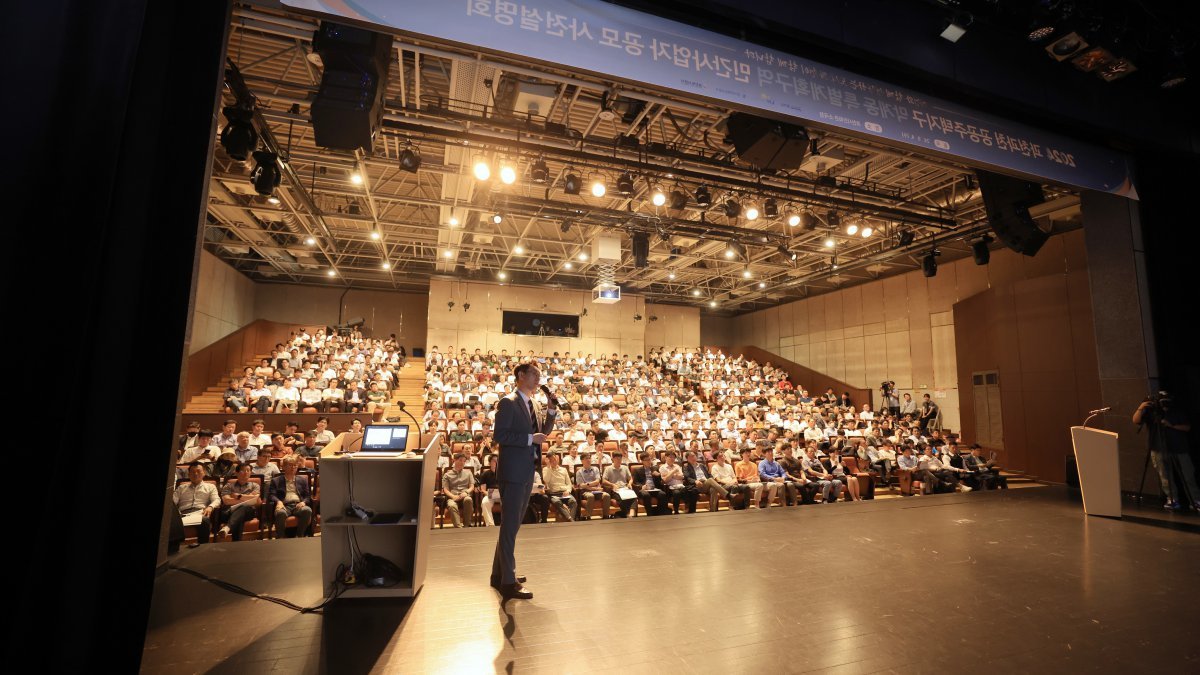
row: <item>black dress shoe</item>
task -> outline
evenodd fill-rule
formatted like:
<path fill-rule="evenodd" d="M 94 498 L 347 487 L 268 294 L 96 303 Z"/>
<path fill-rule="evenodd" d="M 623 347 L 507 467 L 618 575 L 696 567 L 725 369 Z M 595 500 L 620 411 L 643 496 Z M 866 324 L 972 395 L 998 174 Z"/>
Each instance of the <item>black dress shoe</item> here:
<path fill-rule="evenodd" d="M 499 579 L 493 577 L 490 580 L 490 584 L 493 588 L 500 589 L 501 587 L 501 583 Z M 522 584 L 526 582 L 527 578 L 523 575 L 519 575 L 515 578 L 517 579 L 517 583 Z"/>
<path fill-rule="evenodd" d="M 507 599 L 533 599 L 533 594 L 522 586 L 519 582 L 510 585 L 502 586 L 499 590 L 502 596 Z"/>

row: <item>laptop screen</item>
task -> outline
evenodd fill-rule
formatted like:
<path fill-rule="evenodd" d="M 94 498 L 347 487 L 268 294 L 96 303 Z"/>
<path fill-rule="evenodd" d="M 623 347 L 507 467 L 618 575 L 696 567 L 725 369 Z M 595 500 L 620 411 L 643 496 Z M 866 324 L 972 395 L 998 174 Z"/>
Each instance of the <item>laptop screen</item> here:
<path fill-rule="evenodd" d="M 360 452 L 369 453 L 398 453 L 405 451 L 408 435 L 408 425 L 370 425 L 365 428 Z"/>

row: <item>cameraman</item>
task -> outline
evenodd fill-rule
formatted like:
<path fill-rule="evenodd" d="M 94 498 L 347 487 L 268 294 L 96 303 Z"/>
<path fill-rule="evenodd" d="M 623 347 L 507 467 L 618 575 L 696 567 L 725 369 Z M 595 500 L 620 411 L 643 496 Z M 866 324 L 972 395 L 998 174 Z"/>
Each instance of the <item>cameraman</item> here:
<path fill-rule="evenodd" d="M 900 413 L 900 401 L 896 391 L 894 381 L 886 381 L 881 384 L 882 402 L 882 408 L 886 410 L 892 418 L 898 418 Z"/>
<path fill-rule="evenodd" d="M 1173 510 L 1183 509 L 1186 502 L 1181 502 L 1179 492 L 1181 487 L 1186 489 L 1185 498 L 1190 499 L 1193 507 L 1200 511 L 1200 490 L 1197 486 L 1194 475 L 1194 469 L 1189 453 L 1187 434 L 1190 430 L 1190 425 L 1182 412 L 1174 409 L 1172 400 L 1164 392 L 1160 392 L 1157 400 L 1149 398 L 1142 402 L 1133 414 L 1132 422 L 1140 426 L 1145 425 L 1149 434 L 1150 456 L 1159 475 L 1163 493 L 1168 499 L 1165 508 Z"/>

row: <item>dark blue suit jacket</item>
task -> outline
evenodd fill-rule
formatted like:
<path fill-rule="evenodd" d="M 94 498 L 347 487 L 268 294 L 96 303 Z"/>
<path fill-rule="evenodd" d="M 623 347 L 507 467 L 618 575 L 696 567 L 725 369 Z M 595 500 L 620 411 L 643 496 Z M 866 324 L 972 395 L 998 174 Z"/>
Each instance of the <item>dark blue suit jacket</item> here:
<path fill-rule="evenodd" d="M 537 433 L 548 434 L 553 428 L 555 416 L 546 411 L 534 400 L 535 415 L 543 420 L 535 433 L 529 418 L 528 410 L 516 391 L 498 400 L 493 434 L 495 439 L 500 445 L 498 465 L 498 480 L 505 482 L 524 482 L 530 480 L 534 471 L 541 468 L 541 446 L 528 444 L 530 434 Z"/>
<path fill-rule="evenodd" d="M 286 494 L 286 477 L 282 474 L 275 476 L 270 485 L 269 496 L 270 505 L 272 509 L 276 508 L 276 503 L 282 502 Z M 303 503 L 310 507 L 312 506 L 311 495 L 307 476 L 301 474 L 297 474 L 296 479 L 296 491 Z"/>

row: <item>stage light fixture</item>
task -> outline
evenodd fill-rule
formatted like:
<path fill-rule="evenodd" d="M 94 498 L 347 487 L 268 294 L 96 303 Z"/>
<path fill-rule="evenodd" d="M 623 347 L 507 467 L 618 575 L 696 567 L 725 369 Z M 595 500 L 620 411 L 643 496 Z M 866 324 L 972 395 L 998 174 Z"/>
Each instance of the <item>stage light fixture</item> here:
<path fill-rule="evenodd" d="M 656 207 L 661 207 L 666 203 L 667 197 L 660 188 L 656 187 L 653 192 L 651 200 Z"/>
<path fill-rule="evenodd" d="M 531 178 L 535 183 L 541 184 L 547 182 L 549 172 L 548 167 L 543 158 L 539 157 L 531 166 L 530 172 Z"/>
<path fill-rule="evenodd" d="M 563 221 L 560 225 L 560 232 L 565 233 L 569 232 L 571 228 L 571 221 Z"/>
<path fill-rule="evenodd" d="M 390 270 L 391 267 L 389 262 L 385 262 L 380 266 L 385 270 Z"/>
<path fill-rule="evenodd" d="M 481 158 L 476 158 L 473 167 L 473 173 L 477 180 L 486 181 L 490 179 L 491 173 L 490 168 L 487 162 Z"/>
<path fill-rule="evenodd" d="M 358 171 L 354 171 L 349 174 L 349 179 L 352 184 L 357 185 L 362 185 L 364 181 L 363 182 L 363 177 Z"/>
<path fill-rule="evenodd" d="M 445 258 L 449 259 L 454 257 L 454 251 L 452 250 L 446 249 L 443 254 Z"/>
<path fill-rule="evenodd" d="M 584 262 L 588 260 L 588 256 L 586 252 L 582 252 L 577 256 L 579 261 Z"/>
<path fill-rule="evenodd" d="M 794 227 L 799 225 L 801 221 L 801 216 L 796 213 L 790 213 L 787 218 L 787 222 L 789 226 Z"/>
<path fill-rule="evenodd" d="M 270 204 L 278 206 L 281 202 L 279 198 L 274 196 L 270 196 L 267 200 Z"/>
<path fill-rule="evenodd" d="M 407 142 L 406 146 L 400 155 L 399 165 L 402 170 L 412 173 L 416 173 L 421 165 L 422 159 L 419 151 L 412 146 L 411 142 Z"/>
<path fill-rule="evenodd" d="M 251 175 L 250 179 L 257 193 L 262 196 L 271 196 L 276 188 L 280 185 L 282 176 L 278 164 L 278 158 L 276 154 L 268 151 L 254 151 L 253 156 L 257 164 Z"/>
<path fill-rule="evenodd" d="M 777 217 L 778 213 L 778 202 L 773 198 L 769 198 L 764 201 L 763 208 L 763 215 L 769 218 Z"/>
<path fill-rule="evenodd" d="M 373 240 L 378 240 L 382 237 L 378 231 L 372 231 L 370 234 L 370 238 Z"/>
<path fill-rule="evenodd" d="M 731 218 L 736 218 L 741 214 L 742 208 L 740 203 L 731 198 L 726 200 L 723 207 L 726 217 Z"/>
<path fill-rule="evenodd" d="M 331 277 L 335 277 L 336 275 L 336 271 L 332 269 L 331 269 L 327 271 L 327 276 Z"/>
<path fill-rule="evenodd" d="M 448 221 L 448 224 L 453 227 L 460 225 L 460 220 L 455 216 L 451 215 Z"/>
<path fill-rule="evenodd" d="M 930 278 L 935 276 L 937 272 L 937 264 L 936 257 L 938 254 L 936 250 L 932 251 L 923 258 L 922 265 L 923 273 L 925 277 Z"/>
<path fill-rule="evenodd" d="M 686 192 L 676 189 L 671 192 L 669 200 L 670 208 L 676 210 L 681 210 L 685 208 L 688 202 L 688 196 Z"/>
<path fill-rule="evenodd" d="M 501 166 L 500 175 L 501 180 L 504 184 L 509 185 L 513 184 L 516 180 L 516 170 L 510 165 L 505 164 Z"/>
<path fill-rule="evenodd" d="M 863 238 L 869 238 L 873 234 L 874 230 L 870 225 L 864 225 L 862 228 L 860 233 Z"/>
<path fill-rule="evenodd" d="M 713 300 L 709 302 L 709 304 L 710 308 L 714 308 L 717 307 L 717 302 L 714 300 Z"/>
<path fill-rule="evenodd" d="M 307 237 L 305 241 L 306 245 L 307 245 L 311 246 L 316 244 L 315 238 L 311 237 Z"/>
<path fill-rule="evenodd" d="M 518 244 L 513 248 L 513 253 L 517 255 L 524 255 L 525 251 L 524 247 Z"/>
<path fill-rule="evenodd" d="M 222 110 L 228 120 L 221 133 L 220 141 L 227 154 L 234 159 L 240 161 L 246 161 L 257 145 L 258 134 L 252 123 L 252 110 L 243 107 L 233 106 L 227 106 Z"/>
<path fill-rule="evenodd" d="M 749 267 L 745 267 L 747 268 L 744 268 L 742 273 L 742 277 L 748 279 L 752 277 L 752 272 Z"/>
<path fill-rule="evenodd" d="M 758 284 L 758 288 L 760 289 L 764 289 L 766 287 L 766 283 L 764 282 L 759 282 Z"/>
<path fill-rule="evenodd" d="M 759 216 L 759 211 L 757 207 L 751 204 L 745 211 L 746 218 L 751 221 L 756 220 Z"/>
<path fill-rule="evenodd" d="M 701 291 L 698 289 L 693 289 L 692 294 L 693 296 L 698 297 L 701 295 Z"/>
<path fill-rule="evenodd" d="M 607 191 L 607 188 L 604 181 L 599 178 L 593 180 L 591 187 L 591 192 L 594 197 L 604 197 Z"/>
<path fill-rule="evenodd" d="M 836 241 L 831 237 L 829 237 L 824 240 L 824 246 L 827 248 L 834 248 Z"/>
<path fill-rule="evenodd" d="M 975 263 L 980 266 L 989 264 L 990 260 L 990 250 L 989 246 L 993 242 L 993 238 L 988 235 L 984 235 L 981 239 L 972 245 L 973 255 Z"/>
<path fill-rule="evenodd" d="M 701 185 L 695 191 L 694 196 L 697 203 L 701 206 L 706 207 L 711 206 L 712 200 L 709 189 L 705 186 Z"/>
<path fill-rule="evenodd" d="M 846 234 L 852 236 L 858 233 L 859 229 L 859 225 L 855 222 L 851 222 L 846 228 Z"/>
<path fill-rule="evenodd" d="M 568 261 L 563 264 L 564 269 L 568 270 L 572 270 L 574 266 L 572 262 Z"/>
<path fill-rule="evenodd" d="M 618 179 L 616 184 L 617 192 L 625 197 L 633 193 L 635 179 L 630 172 L 624 172 Z"/>
<path fill-rule="evenodd" d="M 492 217 L 492 222 L 495 224 L 501 224 L 503 221 L 503 217 L 501 213 L 497 212 Z"/>
<path fill-rule="evenodd" d="M 507 278 L 507 273 L 503 271 L 499 271 L 497 274 L 497 278 L 501 280 L 503 280 Z"/>
<path fill-rule="evenodd" d="M 915 233 L 911 230 L 906 230 L 901 232 L 899 236 L 899 242 L 900 246 L 908 246 L 912 244 L 915 240 Z"/>
<path fill-rule="evenodd" d="M 668 273 L 668 276 L 667 274 L 669 280 L 674 280 L 676 277 L 675 271 L 674 273 L 673 271 Z"/>
<path fill-rule="evenodd" d="M 564 184 L 563 189 L 565 194 L 572 195 L 579 195 L 582 185 L 580 177 L 569 168 L 564 178 Z"/>

